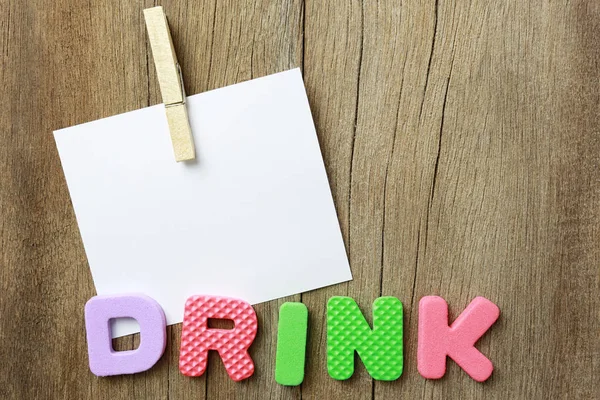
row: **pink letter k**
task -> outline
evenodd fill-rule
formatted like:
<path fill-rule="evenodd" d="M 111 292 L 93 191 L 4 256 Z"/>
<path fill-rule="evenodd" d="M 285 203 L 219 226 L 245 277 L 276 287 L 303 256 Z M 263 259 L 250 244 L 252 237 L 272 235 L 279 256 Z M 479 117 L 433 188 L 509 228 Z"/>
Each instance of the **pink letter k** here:
<path fill-rule="evenodd" d="M 438 379 L 444 376 L 446 368 L 446 355 L 451 358 L 469 375 L 476 381 L 483 382 L 491 376 L 493 369 L 492 362 L 473 346 L 477 341 L 491 326 L 498 319 L 500 312 L 499 308 L 492 302 L 482 297 L 476 297 L 452 324 L 448 327 L 448 305 L 443 298 L 436 296 L 426 296 L 421 299 L 419 305 L 418 338 L 418 371 L 425 379 Z"/>

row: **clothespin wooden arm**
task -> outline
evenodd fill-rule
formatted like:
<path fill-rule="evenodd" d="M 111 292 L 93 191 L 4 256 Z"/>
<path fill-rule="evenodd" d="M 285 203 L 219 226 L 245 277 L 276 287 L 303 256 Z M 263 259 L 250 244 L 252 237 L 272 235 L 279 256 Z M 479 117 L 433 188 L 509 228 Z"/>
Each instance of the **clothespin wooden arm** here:
<path fill-rule="evenodd" d="M 162 7 L 158 6 L 144 10 L 145 20 L 162 97 L 165 107 L 168 124 L 176 161 L 191 160 L 195 158 L 195 151 L 194 144 L 185 103 L 186 97 L 180 68 L 177 60 L 166 17 Z"/>

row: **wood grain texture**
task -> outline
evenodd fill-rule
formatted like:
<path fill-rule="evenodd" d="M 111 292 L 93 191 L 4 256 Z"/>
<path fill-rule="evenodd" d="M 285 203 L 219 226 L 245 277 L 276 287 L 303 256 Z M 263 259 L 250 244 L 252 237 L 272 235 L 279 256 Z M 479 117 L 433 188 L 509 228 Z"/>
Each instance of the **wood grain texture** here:
<path fill-rule="evenodd" d="M 0 1 L 0 93 L 4 106 L 0 108 L 0 356 L 0 399 L 173 399 L 478 398 L 544 399 L 549 398 L 600 398 L 600 210 L 600 3 L 593 1 L 534 1 L 383 0 L 379 1 L 254 0 L 74 1 Z M 207 375 L 189 380 L 177 371 L 180 325 L 169 327 L 167 353 L 152 370 L 140 375 L 99 379 L 88 372 L 82 308 L 94 289 L 51 131 L 161 102 L 141 10 L 157 5 L 165 7 L 188 95 L 295 67 L 301 66 L 354 278 L 351 282 L 256 306 L 260 332 L 251 349 L 257 373 L 243 384 L 230 381 L 218 357 L 211 354 Z M 325 360 L 325 303 L 332 294 L 354 296 L 370 322 L 371 302 L 380 295 L 398 296 L 405 306 L 405 374 L 395 382 L 373 382 L 359 361 L 350 381 L 337 382 L 327 376 Z M 428 382 L 416 370 L 416 307 L 422 295 L 439 294 L 448 301 L 453 318 L 478 294 L 500 305 L 501 318 L 477 345 L 497 367 L 488 383 L 476 383 L 451 361 L 444 379 Z M 310 311 L 306 379 L 300 388 L 281 387 L 273 381 L 278 307 L 286 300 L 303 301 Z M 138 335 L 115 341 L 118 350 L 136 346 Z"/>

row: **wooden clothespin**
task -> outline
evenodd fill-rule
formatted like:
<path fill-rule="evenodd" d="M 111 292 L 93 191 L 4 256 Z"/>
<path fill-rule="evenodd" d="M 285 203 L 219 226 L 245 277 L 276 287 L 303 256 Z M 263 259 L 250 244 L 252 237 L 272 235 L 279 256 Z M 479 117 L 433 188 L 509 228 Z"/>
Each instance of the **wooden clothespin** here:
<path fill-rule="evenodd" d="M 180 67 L 177 60 L 165 14 L 162 7 L 158 6 L 144 10 L 145 20 L 162 97 L 165 107 L 168 124 L 176 161 L 194 160 L 195 156 L 194 144 L 185 103 L 186 97 Z"/>

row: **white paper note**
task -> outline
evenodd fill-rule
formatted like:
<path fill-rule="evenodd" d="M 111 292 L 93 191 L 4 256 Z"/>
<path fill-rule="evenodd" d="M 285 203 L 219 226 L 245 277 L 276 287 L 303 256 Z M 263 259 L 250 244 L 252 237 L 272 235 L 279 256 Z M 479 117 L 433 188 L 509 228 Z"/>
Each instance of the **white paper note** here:
<path fill-rule="evenodd" d="M 254 304 L 302 292 L 352 279 L 321 154 L 300 71 L 296 69 L 188 97 L 187 105 L 196 148 L 196 161 L 175 163 L 163 104 L 56 131 L 55 138 L 93 278 L 98 294 L 143 293 L 156 299 L 164 309 L 168 324 L 182 322 L 185 301 L 190 295 L 203 294 L 237 297 Z M 118 321 L 113 330 L 114 338 L 139 331 L 131 321 Z"/>

